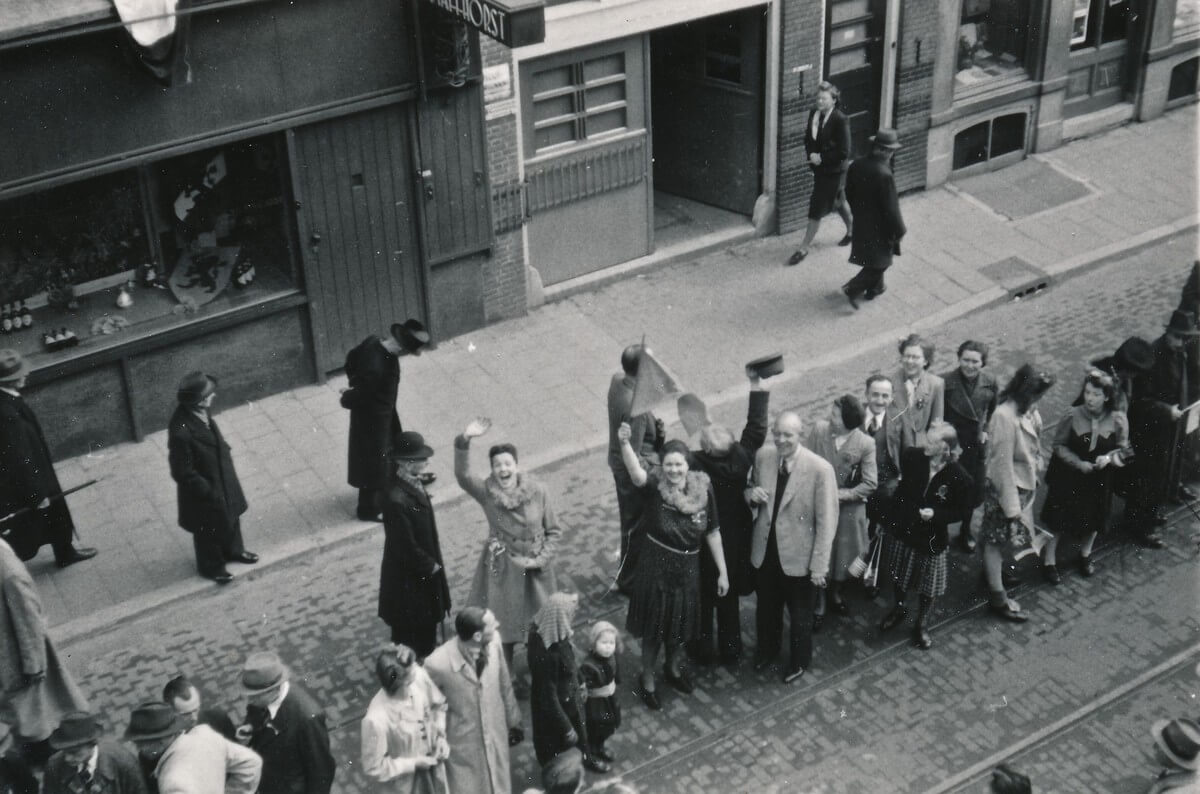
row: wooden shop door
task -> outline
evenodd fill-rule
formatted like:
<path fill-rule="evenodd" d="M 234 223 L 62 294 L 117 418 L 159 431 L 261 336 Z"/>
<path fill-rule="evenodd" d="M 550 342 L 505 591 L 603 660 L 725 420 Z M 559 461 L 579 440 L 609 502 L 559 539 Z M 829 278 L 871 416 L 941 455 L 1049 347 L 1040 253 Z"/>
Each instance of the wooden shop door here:
<path fill-rule="evenodd" d="M 825 75 L 840 91 L 840 106 L 850 121 L 853 157 L 863 156 L 867 151 L 869 137 L 875 133 L 879 123 L 883 73 L 883 52 L 886 0 L 831 0 L 828 6 Z M 815 81 L 810 99 L 815 100 Z"/>
<path fill-rule="evenodd" d="M 384 333 L 391 323 L 413 317 L 426 323 L 425 277 L 417 243 L 409 106 L 393 105 L 298 128 L 288 134 L 297 201 L 297 219 L 312 326 L 315 355 L 322 373 L 342 367 L 345 353 L 368 335 Z"/>

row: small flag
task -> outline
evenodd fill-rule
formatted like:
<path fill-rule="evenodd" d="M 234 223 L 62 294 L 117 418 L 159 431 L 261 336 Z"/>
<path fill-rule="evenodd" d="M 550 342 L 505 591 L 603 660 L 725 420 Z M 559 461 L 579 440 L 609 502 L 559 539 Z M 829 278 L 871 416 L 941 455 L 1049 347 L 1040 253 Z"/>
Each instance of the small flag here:
<path fill-rule="evenodd" d="M 643 342 L 630 412 L 631 416 L 637 416 L 648 411 L 671 395 L 677 394 L 683 391 L 674 375 L 656 358 Z"/>

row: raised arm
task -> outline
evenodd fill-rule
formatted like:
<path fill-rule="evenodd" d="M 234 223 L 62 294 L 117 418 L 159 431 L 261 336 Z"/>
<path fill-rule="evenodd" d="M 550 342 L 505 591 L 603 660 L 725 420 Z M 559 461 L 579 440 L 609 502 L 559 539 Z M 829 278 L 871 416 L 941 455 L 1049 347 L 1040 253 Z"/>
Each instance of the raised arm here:
<path fill-rule="evenodd" d="M 631 439 L 632 431 L 629 423 L 622 423 L 618 430 L 618 437 L 621 447 L 622 460 L 634 484 L 639 487 L 646 483 L 648 475 L 637 453 L 631 445 Z"/>
<path fill-rule="evenodd" d="M 470 470 L 470 439 L 484 435 L 491 428 L 491 420 L 485 417 L 477 417 L 467 424 L 462 434 L 456 437 L 454 444 L 455 451 L 454 468 L 455 478 L 461 488 L 479 502 L 483 502 L 486 497 L 486 488 L 484 480 L 472 474 Z"/>
<path fill-rule="evenodd" d="M 740 444 L 753 456 L 764 443 L 768 428 L 768 417 L 769 391 L 762 389 L 759 377 L 750 376 L 751 389 L 749 396 L 747 422 L 741 435 Z"/>

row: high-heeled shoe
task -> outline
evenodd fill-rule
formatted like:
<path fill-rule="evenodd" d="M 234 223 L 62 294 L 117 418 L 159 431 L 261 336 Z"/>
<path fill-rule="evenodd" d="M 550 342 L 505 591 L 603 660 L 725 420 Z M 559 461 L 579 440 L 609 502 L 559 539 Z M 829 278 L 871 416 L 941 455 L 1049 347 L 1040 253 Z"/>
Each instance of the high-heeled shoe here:
<path fill-rule="evenodd" d="M 1093 562 L 1092 561 L 1091 555 L 1083 555 L 1080 559 L 1079 567 L 1081 575 L 1084 577 L 1090 577 L 1094 575 L 1096 570 Z"/>
<path fill-rule="evenodd" d="M 1049 583 L 1054 586 L 1058 586 L 1061 582 L 1061 576 L 1056 566 L 1057 565 L 1043 565 L 1042 568 L 1043 578 Z"/>
<path fill-rule="evenodd" d="M 1001 606 L 989 604 L 989 609 L 992 613 L 1001 618 L 1011 622 L 1022 623 L 1028 621 L 1028 615 L 1012 608 L 1011 602 L 1007 602 Z"/>
<path fill-rule="evenodd" d="M 694 692 L 694 683 L 690 678 L 685 670 L 681 669 L 678 674 L 673 673 L 669 666 L 665 666 L 663 672 L 665 681 L 683 694 L 690 694 Z"/>
<path fill-rule="evenodd" d="M 907 616 L 907 609 L 902 603 L 893 608 L 880 624 L 880 630 L 884 632 L 888 631 L 903 622 Z"/>
<path fill-rule="evenodd" d="M 649 709 L 655 711 L 661 711 L 662 707 L 655 690 L 648 690 L 643 686 L 638 688 L 637 693 L 639 697 L 647 707 Z"/>

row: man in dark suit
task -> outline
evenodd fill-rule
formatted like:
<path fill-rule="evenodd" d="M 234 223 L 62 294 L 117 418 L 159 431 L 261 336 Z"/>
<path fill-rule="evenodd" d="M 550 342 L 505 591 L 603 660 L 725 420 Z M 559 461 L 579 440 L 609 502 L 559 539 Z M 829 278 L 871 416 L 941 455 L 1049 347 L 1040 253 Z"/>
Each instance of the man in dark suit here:
<path fill-rule="evenodd" d="M 855 222 L 849 262 L 863 269 L 841 288 L 856 311 L 859 298 L 872 299 L 885 291 L 884 273 L 892 263 L 892 257 L 900 253 L 900 241 L 907 231 L 901 215 L 891 164 L 895 151 L 900 148 L 896 130 L 884 128 L 871 138 L 872 150 L 868 156 L 854 161 L 847 170 L 846 193 Z"/>
<path fill-rule="evenodd" d="M 616 433 L 622 423 L 629 423 L 632 433 L 629 443 L 647 471 L 659 462 L 654 448 L 658 442 L 657 421 L 652 413 L 646 412 L 634 417 L 630 414 L 642 348 L 640 344 L 627 346 L 621 356 L 622 372 L 612 375 L 607 396 L 607 407 L 610 433 L 609 438 L 608 464 L 613 475 L 616 487 L 620 527 L 620 546 L 621 570 L 617 585 L 621 592 L 627 593 L 635 566 L 635 555 L 630 554 L 630 532 L 637 523 L 642 507 L 638 488 L 634 485 L 622 460 L 620 442 Z"/>
<path fill-rule="evenodd" d="M 396 405 L 400 376 L 399 355 L 420 355 L 421 349 L 429 343 L 430 337 L 421 323 L 413 319 L 391 325 L 389 337 L 371 335 L 348 353 L 344 364 L 349 386 L 341 392 L 341 406 L 350 410 L 348 465 L 348 483 L 360 490 L 356 512 L 360 520 L 377 521 L 382 511 L 382 496 L 389 477 L 386 454 L 402 431 Z"/>
<path fill-rule="evenodd" d="M 391 641 L 411 647 L 421 660 L 435 649 L 437 628 L 449 612 L 451 603 L 438 532 L 431 501 L 420 476 L 433 451 L 418 432 L 402 432 L 390 455 L 396 471 L 384 505 L 383 517 L 385 536 L 383 559 L 381 565 L 378 615 L 391 628 Z"/>
<path fill-rule="evenodd" d="M 171 475 L 177 484 L 178 522 L 181 528 L 192 534 L 197 567 L 199 574 L 220 584 L 228 584 L 233 578 L 226 568 L 226 562 L 256 563 L 259 556 L 244 549 L 239 517 L 248 507 L 233 464 L 230 450 L 210 413 L 216 393 L 217 379 L 195 370 L 183 377 L 177 391 L 178 405 L 168 425 L 168 457 Z"/>
<path fill-rule="evenodd" d="M 262 774 L 257 794 L 329 794 L 336 773 L 323 710 L 307 692 L 289 680 L 289 673 L 278 655 L 272 652 L 256 652 L 247 657 L 240 679 L 248 701 L 246 725 L 238 732 L 245 733 L 249 729 L 248 746 L 262 757 Z"/>
<path fill-rule="evenodd" d="M 94 557 L 97 553 L 96 549 L 73 546 L 74 523 L 65 499 L 55 498 L 62 491 L 55 473 L 50 452 L 38 420 L 21 395 L 29 370 L 27 362 L 13 349 L 0 350 L 0 517 L 28 508 L 33 508 L 0 524 L 0 531 L 23 562 L 32 559 L 43 545 L 51 545 L 59 568 Z"/>
<path fill-rule="evenodd" d="M 958 347 L 958 368 L 944 374 L 944 420 L 955 428 L 961 451 L 959 463 L 973 479 L 972 490 L 964 510 L 959 537 L 962 550 L 968 553 L 975 551 L 976 545 L 971 533 L 971 523 L 974 511 L 983 501 L 985 446 L 987 439 L 986 427 L 996 406 L 999 385 L 995 377 L 984 369 L 987 363 L 988 349 L 986 344 L 968 339 Z"/>
<path fill-rule="evenodd" d="M 788 265 L 796 265 L 806 257 L 824 216 L 835 210 L 845 223 L 846 233 L 837 245 L 842 246 L 851 244 L 853 224 L 851 210 L 846 200 L 845 189 L 846 171 L 850 161 L 851 138 L 849 121 L 837 107 L 840 92 L 832 83 L 822 81 L 817 88 L 816 106 L 810 114 L 805 135 L 805 148 L 814 182 L 810 199 L 806 232 L 800 247 L 788 260 Z"/>
<path fill-rule="evenodd" d="M 57 752 L 48 760 L 43 781 L 43 794 L 146 794 L 147 788 L 136 756 L 124 746 L 113 741 L 104 739 L 97 719 L 89 712 L 76 712 L 65 716 L 57 729 L 51 734 L 50 745 Z"/>

